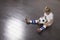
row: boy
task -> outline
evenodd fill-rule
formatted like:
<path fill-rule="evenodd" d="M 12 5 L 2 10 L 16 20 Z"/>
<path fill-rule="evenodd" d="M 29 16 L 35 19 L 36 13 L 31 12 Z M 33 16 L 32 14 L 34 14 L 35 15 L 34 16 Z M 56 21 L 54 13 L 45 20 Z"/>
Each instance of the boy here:
<path fill-rule="evenodd" d="M 36 30 L 39 32 L 40 32 L 47 28 L 48 27 L 52 25 L 53 21 L 53 13 L 52 13 L 50 8 L 46 6 L 44 9 L 44 16 L 39 18 L 38 20 L 29 20 L 28 18 L 24 19 L 26 20 L 26 23 L 31 24 L 36 24 L 43 25 L 41 27 Z M 41 22 L 42 19 L 46 19 L 42 21 Z"/>

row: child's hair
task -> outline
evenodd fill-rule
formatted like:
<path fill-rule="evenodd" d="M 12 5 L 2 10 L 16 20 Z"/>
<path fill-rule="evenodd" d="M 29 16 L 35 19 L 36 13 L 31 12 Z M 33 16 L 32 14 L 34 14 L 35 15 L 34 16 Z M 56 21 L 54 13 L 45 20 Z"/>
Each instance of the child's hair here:
<path fill-rule="evenodd" d="M 51 12 L 51 10 L 47 5 L 44 9 L 44 12 Z"/>

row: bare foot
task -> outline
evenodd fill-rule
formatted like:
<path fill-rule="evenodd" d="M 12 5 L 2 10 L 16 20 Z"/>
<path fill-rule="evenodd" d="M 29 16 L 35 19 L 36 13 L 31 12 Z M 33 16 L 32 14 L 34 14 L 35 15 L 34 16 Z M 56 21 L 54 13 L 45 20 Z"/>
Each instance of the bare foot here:
<path fill-rule="evenodd" d="M 29 20 L 30 19 L 26 17 L 25 19 L 27 24 L 30 24 Z"/>
<path fill-rule="evenodd" d="M 37 32 L 41 32 L 40 27 L 39 29 L 38 27 Z"/>

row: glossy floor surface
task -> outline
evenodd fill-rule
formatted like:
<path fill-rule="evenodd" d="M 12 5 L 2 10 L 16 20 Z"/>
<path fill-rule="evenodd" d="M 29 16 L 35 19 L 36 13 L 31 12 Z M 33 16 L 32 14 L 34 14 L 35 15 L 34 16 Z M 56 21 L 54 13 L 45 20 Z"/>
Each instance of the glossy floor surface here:
<path fill-rule="evenodd" d="M 60 40 L 60 0 L 0 0 L 0 40 Z M 26 15 L 28 17 L 30 17 L 30 19 L 37 19 L 41 16 L 43 15 L 43 10 L 45 6 L 49 6 L 52 10 L 52 11 L 54 14 L 54 23 L 51 27 L 39 34 L 38 34 L 36 30 L 39 26 L 37 25 L 31 25 L 33 24 L 28 25 L 25 23 L 25 19 Z"/>

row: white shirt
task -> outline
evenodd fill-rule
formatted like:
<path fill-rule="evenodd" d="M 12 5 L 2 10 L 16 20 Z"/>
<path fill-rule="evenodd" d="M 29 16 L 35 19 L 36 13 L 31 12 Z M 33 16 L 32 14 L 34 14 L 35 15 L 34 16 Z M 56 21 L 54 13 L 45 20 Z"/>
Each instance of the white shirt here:
<path fill-rule="evenodd" d="M 47 15 L 45 12 L 44 15 L 48 21 L 49 23 L 51 19 L 52 21 L 53 19 L 53 13 L 51 11 L 50 14 Z"/>
<path fill-rule="evenodd" d="M 45 12 L 44 15 L 49 23 L 51 19 L 52 21 L 53 19 L 53 13 L 51 11 L 50 14 L 47 15 Z M 51 23 L 47 24 L 49 25 L 53 24 Z"/>

